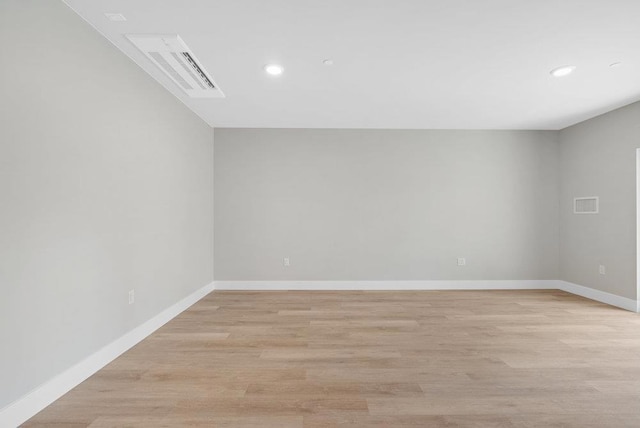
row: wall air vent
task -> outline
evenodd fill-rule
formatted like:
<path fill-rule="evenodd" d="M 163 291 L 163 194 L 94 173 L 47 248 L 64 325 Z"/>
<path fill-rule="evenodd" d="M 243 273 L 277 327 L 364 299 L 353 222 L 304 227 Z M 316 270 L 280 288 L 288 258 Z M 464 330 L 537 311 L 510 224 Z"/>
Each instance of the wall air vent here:
<path fill-rule="evenodd" d="M 211 77 L 204 69 L 184 42 L 178 35 L 127 35 L 126 37 L 141 51 L 161 70 L 169 77 L 188 95 L 193 98 L 215 97 L 219 98 L 224 96 Z"/>
<path fill-rule="evenodd" d="M 574 199 L 574 214 L 599 214 L 599 197 L 579 197 Z"/>

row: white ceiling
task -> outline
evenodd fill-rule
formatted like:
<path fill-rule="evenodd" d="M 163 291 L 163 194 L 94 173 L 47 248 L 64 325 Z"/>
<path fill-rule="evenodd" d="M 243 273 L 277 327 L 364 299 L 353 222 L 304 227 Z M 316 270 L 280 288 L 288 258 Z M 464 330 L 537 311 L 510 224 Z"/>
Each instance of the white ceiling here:
<path fill-rule="evenodd" d="M 209 124 L 218 127 L 393 128 L 422 129 L 559 129 L 640 99 L 640 1 L 634 0 L 95 0 L 63 0 Z M 227 97 L 220 99 L 190 99 L 123 36 L 132 33 L 179 33 Z M 567 63 L 578 67 L 569 77 L 552 78 L 549 70 Z M 271 61 L 284 65 L 285 73 L 276 79 L 265 74 L 262 67 Z M 111 22 L 105 17 L 104 12 L 123 13 L 127 22 Z M 321 64 L 328 57 L 335 62 L 331 67 Z M 608 64 L 620 61 L 622 65 L 611 69 Z"/>

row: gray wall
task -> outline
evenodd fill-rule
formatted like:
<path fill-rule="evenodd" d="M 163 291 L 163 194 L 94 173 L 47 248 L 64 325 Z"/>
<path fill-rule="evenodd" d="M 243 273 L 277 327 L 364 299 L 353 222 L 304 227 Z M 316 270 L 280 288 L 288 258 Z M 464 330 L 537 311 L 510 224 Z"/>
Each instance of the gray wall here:
<path fill-rule="evenodd" d="M 0 122 L 0 409 L 196 290 L 213 281 L 213 131 L 209 127 L 59 1 L 3 0 L 0 4 Z M 136 304 L 128 306 L 128 290 L 136 290 Z"/>
<path fill-rule="evenodd" d="M 636 148 L 640 148 L 640 103 L 636 103 L 562 130 L 560 134 L 561 144 L 561 279 L 582 285 L 636 300 Z M 581 196 L 600 196 L 600 215 L 573 215 L 572 210 L 573 198 Z M 599 275 L 598 268 L 601 263 L 606 266 L 606 275 Z"/>
<path fill-rule="evenodd" d="M 558 279 L 558 133 L 547 131 L 433 131 L 221 129 L 215 129 L 215 244 L 216 280 L 432 280 L 457 279 Z M 456 257 L 467 257 L 467 267 L 456 267 Z M 291 267 L 283 268 L 283 257 L 290 257 Z"/>

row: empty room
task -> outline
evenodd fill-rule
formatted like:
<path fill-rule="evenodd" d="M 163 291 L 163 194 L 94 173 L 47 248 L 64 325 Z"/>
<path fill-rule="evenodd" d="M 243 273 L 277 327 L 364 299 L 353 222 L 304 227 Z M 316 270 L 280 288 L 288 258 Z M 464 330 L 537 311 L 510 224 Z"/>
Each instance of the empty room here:
<path fill-rule="evenodd" d="M 0 427 L 154 427 L 285 428 L 364 427 L 515 427 L 640 428 L 640 239 L 640 1 L 623 0 L 0 0 Z"/>

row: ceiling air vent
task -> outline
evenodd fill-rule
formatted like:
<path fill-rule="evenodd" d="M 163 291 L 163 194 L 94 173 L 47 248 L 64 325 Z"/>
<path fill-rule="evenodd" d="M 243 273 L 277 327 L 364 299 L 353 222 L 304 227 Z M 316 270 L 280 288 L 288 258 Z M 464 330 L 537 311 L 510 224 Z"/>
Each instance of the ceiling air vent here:
<path fill-rule="evenodd" d="M 574 214 L 598 214 L 599 210 L 599 197 L 579 197 L 574 199 Z"/>
<path fill-rule="evenodd" d="M 178 35 L 127 35 L 126 37 L 183 90 L 188 95 L 194 98 L 217 97 L 225 97 L 222 92 L 213 81 L 211 77 L 204 69 L 184 42 Z"/>

